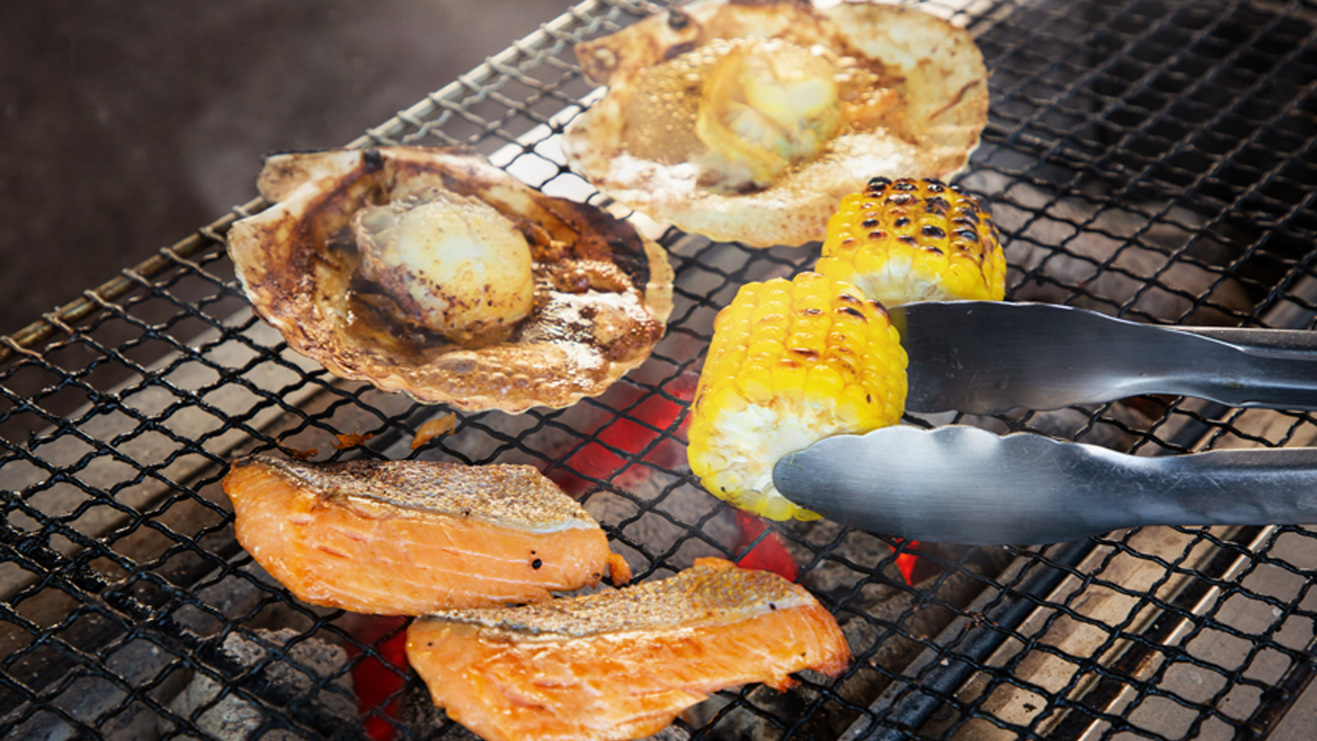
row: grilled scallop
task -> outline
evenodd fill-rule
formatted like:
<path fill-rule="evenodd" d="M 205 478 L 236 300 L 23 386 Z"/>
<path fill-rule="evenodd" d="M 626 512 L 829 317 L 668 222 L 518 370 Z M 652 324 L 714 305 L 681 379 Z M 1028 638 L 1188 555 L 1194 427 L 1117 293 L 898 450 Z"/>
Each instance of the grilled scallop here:
<path fill-rule="evenodd" d="M 818 240 L 837 201 L 874 175 L 944 177 L 963 167 L 986 122 L 988 103 L 986 71 L 980 52 L 967 32 L 916 9 L 861 1 L 818 10 L 799 0 L 757 1 L 701 0 L 641 21 L 614 34 L 577 45 L 576 54 L 589 81 L 608 86 L 607 94 L 570 123 L 562 144 L 569 163 L 599 189 L 638 211 L 687 231 L 755 246 L 799 245 Z"/>
<path fill-rule="evenodd" d="M 478 198 L 438 191 L 429 197 L 410 197 L 362 209 L 353 216 L 352 229 L 362 262 L 358 271 L 363 280 L 375 283 L 409 320 L 458 344 L 502 339 L 533 310 L 535 295 L 532 254 L 527 240 L 512 221 Z"/>
<path fill-rule="evenodd" d="M 509 609 L 445 611 L 415 621 L 408 629 L 407 659 L 428 685 L 436 704 L 447 709 L 448 715 L 489 741 L 530 739 L 618 740 L 639 738 L 660 731 L 683 710 L 723 688 L 758 682 L 783 690 L 795 684 L 790 674 L 809 668 L 835 677 L 850 663 L 850 651 L 834 617 L 803 588 L 769 572 L 743 570 L 719 559 L 704 559 L 671 578 L 592 595 Z"/>
<path fill-rule="evenodd" d="M 257 314 L 281 331 L 289 345 L 344 378 L 369 381 L 383 390 L 404 392 L 424 403 L 447 403 L 460 409 L 522 411 L 533 406 L 562 407 L 599 392 L 646 359 L 663 332 L 671 307 L 672 272 L 664 250 L 627 224 L 589 206 L 546 196 L 475 155 L 458 150 L 396 147 L 279 155 L 268 158 L 258 182 L 262 195 L 277 205 L 233 225 L 227 242 L 239 279 Z"/>

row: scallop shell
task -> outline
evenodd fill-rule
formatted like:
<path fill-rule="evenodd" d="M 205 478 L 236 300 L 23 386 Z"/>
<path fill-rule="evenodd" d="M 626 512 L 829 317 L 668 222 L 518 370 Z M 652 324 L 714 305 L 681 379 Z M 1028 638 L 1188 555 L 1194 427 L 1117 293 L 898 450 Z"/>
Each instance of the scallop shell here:
<path fill-rule="evenodd" d="M 820 10 L 798 0 L 758 0 L 751 2 L 704 0 L 652 16 L 609 36 L 579 44 L 575 50 L 588 80 L 610 86 L 606 95 L 569 124 L 562 146 L 570 164 L 596 187 L 627 206 L 686 231 L 758 247 L 802 244 L 823 239 L 827 219 L 845 194 L 861 189 L 872 176 L 946 178 L 964 167 L 986 123 L 988 107 L 987 72 L 980 52 L 966 31 L 916 9 L 871 2 L 846 3 Z M 744 193 L 718 192 L 700 185 L 694 165 L 664 164 L 628 154 L 623 112 L 635 90 L 631 83 L 646 68 L 718 40 L 753 37 L 785 39 L 802 47 L 822 45 L 838 56 L 855 58 L 871 69 L 879 69 L 901 97 L 896 114 L 870 127 L 853 128 L 833 138 L 816 157 L 789 169 L 765 189 Z"/>
<path fill-rule="evenodd" d="M 368 381 L 382 390 L 404 392 L 423 403 L 446 403 L 459 409 L 521 411 L 533 406 L 562 407 L 598 393 L 645 360 L 663 334 L 672 306 L 672 271 L 663 248 L 638 234 L 631 225 L 590 206 L 544 195 L 472 153 L 455 149 L 391 147 L 282 154 L 268 157 L 257 182 L 261 195 L 277 204 L 232 226 L 227 243 L 240 283 L 258 315 L 280 331 L 291 348 L 315 360 L 341 378 Z M 437 189 L 480 198 L 513 222 L 531 245 L 536 289 L 535 307 L 506 337 L 457 343 L 411 323 L 358 273 L 361 260 L 348 228 L 355 211 Z"/>

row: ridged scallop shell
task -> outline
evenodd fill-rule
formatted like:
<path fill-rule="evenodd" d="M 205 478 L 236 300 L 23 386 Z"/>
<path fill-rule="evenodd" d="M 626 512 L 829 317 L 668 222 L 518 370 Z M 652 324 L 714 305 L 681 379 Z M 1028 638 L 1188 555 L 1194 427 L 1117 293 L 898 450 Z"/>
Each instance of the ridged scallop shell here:
<path fill-rule="evenodd" d="M 586 76 L 594 83 L 609 86 L 607 94 L 574 120 L 565 132 L 563 148 L 570 165 L 608 196 L 659 221 L 718 240 L 738 241 L 751 246 L 799 245 L 822 240 L 828 217 L 845 194 L 861 189 L 871 176 L 946 178 L 964 167 L 986 124 L 989 99 L 986 68 L 980 51 L 967 31 L 917 9 L 871 2 L 849 2 L 818 10 L 799 0 L 758 0 L 751 2 L 704 0 L 654 15 L 614 34 L 577 45 L 576 52 Z M 721 40 L 751 37 L 786 40 L 803 47 L 821 46 L 879 73 L 901 97 L 896 109 L 877 125 L 850 129 L 832 139 L 816 157 L 791 167 L 765 189 L 748 192 L 718 192 L 702 185 L 692 163 L 667 164 L 628 154 L 625 110 L 636 89 L 633 81 L 647 68 Z"/>
<path fill-rule="evenodd" d="M 258 315 L 279 330 L 291 348 L 317 361 L 341 378 L 367 381 L 384 390 L 404 392 L 424 403 L 445 403 L 464 410 L 522 411 L 533 406 L 562 407 L 599 393 L 646 358 L 663 334 L 672 306 L 672 271 L 665 251 L 626 223 L 590 206 L 544 195 L 474 154 L 456 149 L 392 147 L 283 154 L 268 157 L 257 183 L 261 194 L 276 205 L 232 225 L 227 244 L 240 282 Z M 361 260 L 348 226 L 354 213 L 364 207 L 419 194 L 436 188 L 480 198 L 516 224 L 531 246 L 536 284 L 535 309 L 503 339 L 457 343 L 412 324 L 358 273 Z"/>

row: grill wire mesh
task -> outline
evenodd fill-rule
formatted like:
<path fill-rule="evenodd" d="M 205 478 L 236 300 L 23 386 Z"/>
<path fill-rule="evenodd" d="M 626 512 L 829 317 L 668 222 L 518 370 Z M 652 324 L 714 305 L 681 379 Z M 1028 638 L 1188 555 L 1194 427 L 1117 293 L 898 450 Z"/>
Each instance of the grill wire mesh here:
<path fill-rule="evenodd" d="M 230 511 L 218 484 L 229 460 L 248 451 L 318 451 L 318 459 L 375 457 L 534 463 L 583 499 L 641 579 L 663 577 L 708 554 L 737 558 L 781 545 L 800 567 L 800 578 L 842 621 L 857 659 L 835 682 L 810 673 L 787 695 L 752 687 L 720 693 L 665 732 L 671 738 L 855 738 L 871 736 L 1109 738 L 1251 737 L 1267 733 L 1306 685 L 1313 668 L 1314 604 L 1309 588 L 1317 535 L 1304 527 L 1152 528 L 1035 549 L 915 546 L 825 523 L 783 526 L 745 543 L 728 508 L 700 491 L 683 462 L 680 426 L 717 313 L 742 282 L 795 272 L 813 263 L 818 248 L 756 250 L 667 233 L 676 274 L 676 310 L 653 359 L 602 395 L 565 410 L 459 415 L 454 430 L 415 451 L 408 444 L 421 424 L 448 412 L 338 380 L 291 351 L 251 313 L 234 280 L 222 239 L 229 222 L 263 205 L 253 201 L 0 345 L 0 725 L 18 738 L 469 738 L 428 706 L 420 682 L 396 656 L 403 623 L 306 606 L 268 578 L 234 541 Z M 1009 244 L 1008 298 L 1083 305 L 1146 322 L 1313 328 L 1317 307 L 1315 183 L 1317 179 L 1317 8 L 1307 2 L 1013 1 L 923 5 L 968 26 L 991 69 L 992 111 L 982 144 L 959 183 L 987 198 Z M 353 143 L 467 144 L 550 192 L 579 192 L 582 182 L 556 161 L 549 140 L 588 92 L 570 49 L 575 42 L 623 27 L 661 5 L 590 0 Z M 1309 413 L 1227 409 L 1186 399 L 1147 396 L 1094 407 L 959 420 L 1003 431 L 1029 430 L 1144 454 L 1174 454 L 1214 448 L 1312 445 L 1317 427 Z M 370 437 L 358 447 L 334 448 L 341 432 Z"/>

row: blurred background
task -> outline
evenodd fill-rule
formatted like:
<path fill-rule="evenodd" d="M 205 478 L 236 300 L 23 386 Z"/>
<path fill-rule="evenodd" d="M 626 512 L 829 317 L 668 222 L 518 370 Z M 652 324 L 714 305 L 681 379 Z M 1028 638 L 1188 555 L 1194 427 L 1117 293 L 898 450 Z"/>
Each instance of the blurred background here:
<path fill-rule="evenodd" d="M 254 181 L 262 155 L 274 151 L 342 146 L 571 7 L 572 0 L 173 0 L 46 0 L 0 3 L 0 335 L 9 334 L 222 215 L 255 195 Z"/>

